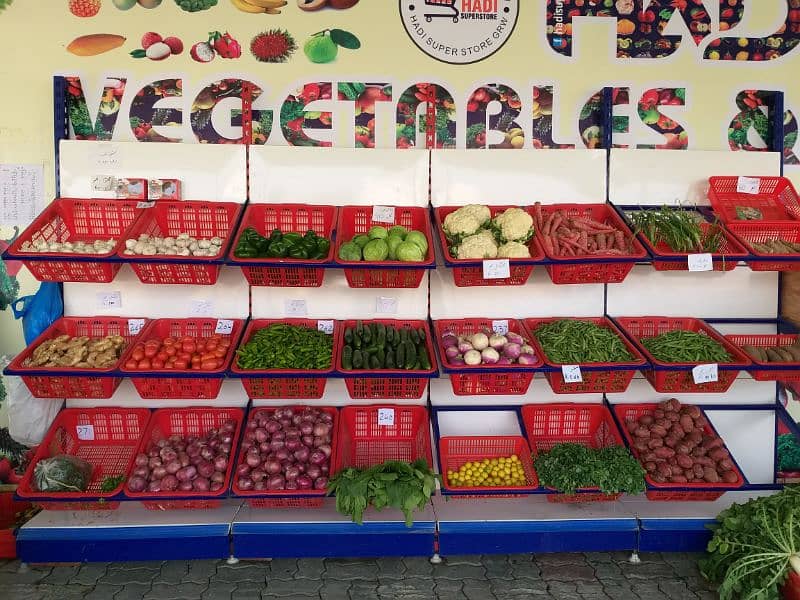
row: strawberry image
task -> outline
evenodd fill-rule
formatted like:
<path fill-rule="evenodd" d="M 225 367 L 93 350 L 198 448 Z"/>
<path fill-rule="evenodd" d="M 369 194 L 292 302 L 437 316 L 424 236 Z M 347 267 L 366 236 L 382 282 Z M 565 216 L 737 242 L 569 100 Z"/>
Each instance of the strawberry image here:
<path fill-rule="evenodd" d="M 241 47 L 238 41 L 231 37 L 227 31 L 223 34 L 218 31 L 216 31 L 209 34 L 209 42 L 220 57 L 226 59 L 235 59 L 241 57 Z"/>
<path fill-rule="evenodd" d="M 93 17 L 99 13 L 101 6 L 101 0 L 69 0 L 69 4 L 68 4 L 70 12 L 76 16 L 81 17 Z"/>

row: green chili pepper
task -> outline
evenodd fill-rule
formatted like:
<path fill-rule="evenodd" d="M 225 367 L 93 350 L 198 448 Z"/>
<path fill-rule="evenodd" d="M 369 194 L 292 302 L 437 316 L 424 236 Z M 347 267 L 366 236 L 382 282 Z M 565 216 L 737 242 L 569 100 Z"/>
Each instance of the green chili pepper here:
<path fill-rule="evenodd" d="M 237 363 L 240 368 L 251 370 L 293 369 L 304 370 L 325 370 L 331 367 L 333 336 L 321 332 L 314 328 L 277 323 L 256 331 L 248 342 L 237 351 Z"/>
<path fill-rule="evenodd" d="M 559 364 L 611 363 L 628 362 L 633 360 L 633 356 L 627 348 L 621 338 L 612 330 L 589 321 L 585 321 L 573 319 L 561 319 L 538 327 L 534 333 L 548 359 L 553 362 Z"/>

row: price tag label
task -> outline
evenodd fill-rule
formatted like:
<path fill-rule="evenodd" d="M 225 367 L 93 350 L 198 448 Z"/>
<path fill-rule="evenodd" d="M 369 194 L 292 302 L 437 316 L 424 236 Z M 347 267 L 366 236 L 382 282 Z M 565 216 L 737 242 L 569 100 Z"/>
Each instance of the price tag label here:
<path fill-rule="evenodd" d="M 226 319 L 218 319 L 216 325 L 215 330 L 215 334 L 229 335 L 233 332 L 234 321 Z"/>
<path fill-rule="evenodd" d="M 701 254 L 688 254 L 688 270 L 691 272 L 698 272 L 713 271 L 713 261 L 712 254 L 708 253 Z"/>
<path fill-rule="evenodd" d="M 121 295 L 121 291 L 114 291 L 110 292 L 101 292 L 96 295 L 96 308 L 103 310 L 108 310 L 121 309 L 122 305 Z"/>
<path fill-rule="evenodd" d="M 395 208 L 388 206 L 374 206 L 373 208 L 372 219 L 374 222 L 387 223 L 393 224 L 395 220 Z"/>
<path fill-rule="evenodd" d="M 214 310 L 214 305 L 212 301 L 201 299 L 199 300 L 192 300 L 190 304 L 189 311 L 190 316 L 202 316 L 206 317 L 212 315 Z"/>
<path fill-rule="evenodd" d="M 508 333 L 509 327 L 508 320 L 492 320 L 492 328 L 494 332 L 500 335 L 504 335 Z"/>
<path fill-rule="evenodd" d="M 79 440 L 87 441 L 91 441 L 95 439 L 95 437 L 93 425 L 89 424 L 90 425 L 76 425 L 76 433 Z"/>
<path fill-rule="evenodd" d="M 510 263 L 508 259 L 496 259 L 494 260 L 487 260 L 483 261 L 483 279 L 504 279 L 510 277 Z"/>
<path fill-rule="evenodd" d="M 398 310 L 398 299 L 393 297 L 378 297 L 376 300 L 376 313 L 381 314 L 397 314 Z"/>
<path fill-rule="evenodd" d="M 394 426 L 395 422 L 395 409 L 387 408 L 380 408 L 378 411 L 378 426 Z"/>
<path fill-rule="evenodd" d="M 317 325 L 319 331 L 329 335 L 333 334 L 334 328 L 334 320 L 318 320 Z"/>
<path fill-rule="evenodd" d="M 155 206 L 155 202 L 151 201 L 140 201 L 136 203 L 136 208 L 140 209 L 144 209 L 151 208 Z"/>
<path fill-rule="evenodd" d="M 91 178 L 91 188 L 93 192 L 113 192 L 116 188 L 116 178 L 112 176 L 96 175 Z"/>
<path fill-rule="evenodd" d="M 580 366 L 576 365 L 562 365 L 561 369 L 563 378 L 565 383 L 582 383 L 583 381 Z"/>
<path fill-rule="evenodd" d="M 143 327 L 145 323 L 145 319 L 129 319 L 128 324 L 129 334 L 134 335 L 139 334 Z"/>
<path fill-rule="evenodd" d="M 293 316 L 302 317 L 308 315 L 306 300 L 300 299 L 290 299 L 285 301 L 285 314 L 288 316 Z"/>
<path fill-rule="evenodd" d="M 754 195 L 759 193 L 760 183 L 760 178 L 744 177 L 738 177 L 737 182 L 737 193 L 749 194 Z"/>
<path fill-rule="evenodd" d="M 705 364 L 703 365 L 698 365 L 692 369 L 693 380 L 695 384 L 702 384 L 716 382 L 718 381 L 718 364 Z"/>

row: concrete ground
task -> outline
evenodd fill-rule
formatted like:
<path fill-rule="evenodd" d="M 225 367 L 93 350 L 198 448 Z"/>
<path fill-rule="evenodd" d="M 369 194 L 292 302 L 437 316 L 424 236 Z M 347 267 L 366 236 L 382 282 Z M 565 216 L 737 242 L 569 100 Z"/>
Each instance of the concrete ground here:
<path fill-rule="evenodd" d="M 359 560 L 325 559 L 279 560 L 259 562 L 243 561 L 231 566 L 222 561 L 189 561 L 117 563 L 91 563 L 78 566 L 27 566 L 15 561 L 0 561 L 0 597 L 4 600 L 223 600 L 280 599 L 287 600 L 359 600 L 380 599 L 429 600 L 494 600 L 540 599 L 571 600 L 710 600 L 718 598 L 699 574 L 696 564 L 698 556 L 689 554 L 643 554 L 641 565 L 628 564 L 629 553 L 514 555 L 447 557 L 442 565 L 432 566 L 426 558 Z"/>

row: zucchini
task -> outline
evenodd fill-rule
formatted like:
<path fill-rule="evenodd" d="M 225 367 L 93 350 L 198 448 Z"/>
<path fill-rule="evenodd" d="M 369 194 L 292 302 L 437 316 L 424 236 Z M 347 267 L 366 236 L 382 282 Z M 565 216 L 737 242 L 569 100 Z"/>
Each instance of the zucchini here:
<path fill-rule="evenodd" d="M 342 368 L 346 370 L 352 370 L 353 366 L 353 349 L 349 346 L 345 346 L 343 350 L 342 357 Z"/>

